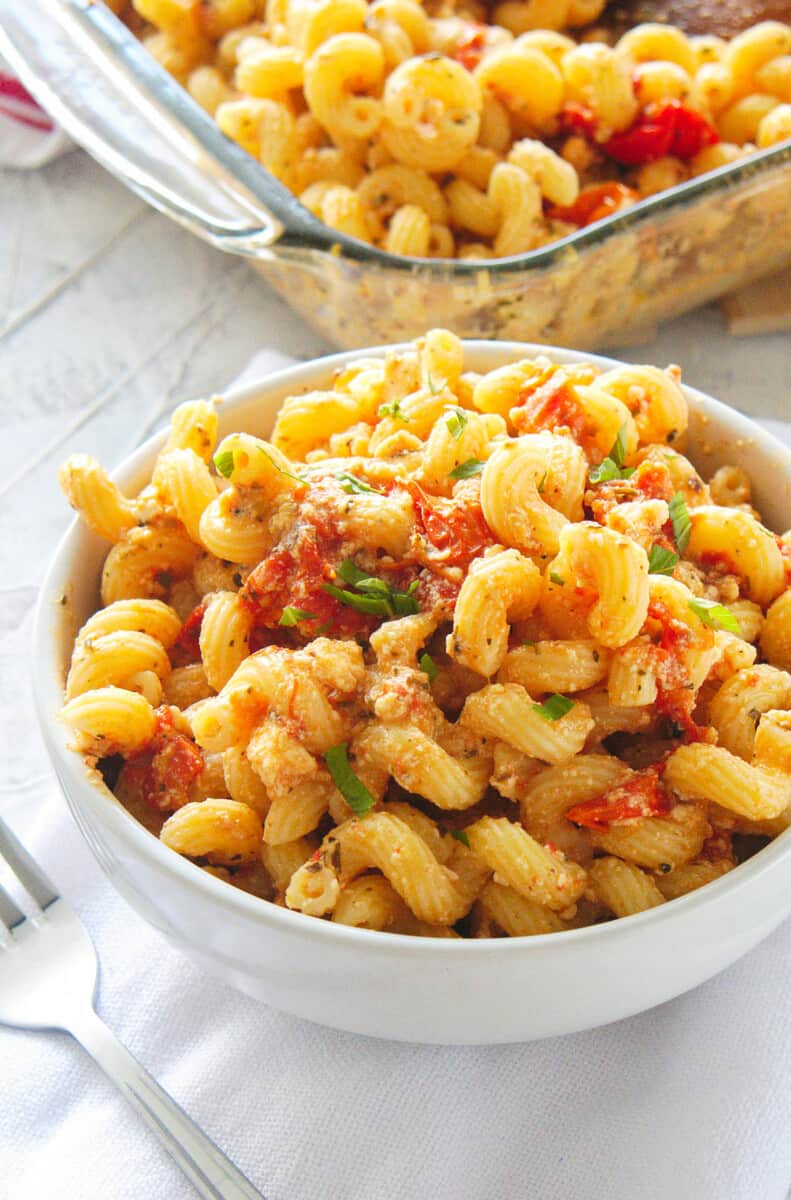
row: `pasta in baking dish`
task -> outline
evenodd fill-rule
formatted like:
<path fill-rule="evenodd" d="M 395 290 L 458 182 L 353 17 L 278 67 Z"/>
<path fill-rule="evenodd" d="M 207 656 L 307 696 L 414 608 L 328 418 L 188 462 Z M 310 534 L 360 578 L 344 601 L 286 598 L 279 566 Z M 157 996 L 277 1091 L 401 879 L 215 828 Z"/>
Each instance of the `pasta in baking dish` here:
<path fill-rule="evenodd" d="M 351 360 L 321 389 L 285 399 L 268 442 L 240 430 L 218 441 L 215 403 L 203 400 L 178 407 L 148 485 L 135 497 L 124 496 L 95 460 L 78 454 L 62 467 L 61 486 L 88 525 L 112 544 L 101 572 L 101 606 L 76 634 L 62 713 L 80 751 L 99 766 L 121 802 L 168 846 L 222 880 L 312 917 L 373 929 L 436 937 L 522 936 L 552 933 L 638 913 L 714 881 L 788 826 L 791 809 L 791 604 L 787 538 L 770 533 L 751 504 L 749 480 L 739 466 L 723 467 L 706 483 L 683 453 L 688 408 L 676 367 L 559 365 L 544 357 L 518 360 L 481 376 L 465 369 L 463 342 L 436 329 L 407 349 Z"/>
<path fill-rule="evenodd" d="M 617 38 L 610 28 L 592 25 L 602 14 L 605 0 L 507 0 L 487 5 L 475 0 L 246 0 L 114 0 L 111 6 L 132 27 L 152 55 L 217 122 L 221 131 L 259 161 L 326 226 L 390 252 L 410 257 L 492 259 L 528 252 L 650 196 L 791 137 L 791 25 L 765 20 L 727 39 L 688 35 L 671 24 L 643 23 Z"/>

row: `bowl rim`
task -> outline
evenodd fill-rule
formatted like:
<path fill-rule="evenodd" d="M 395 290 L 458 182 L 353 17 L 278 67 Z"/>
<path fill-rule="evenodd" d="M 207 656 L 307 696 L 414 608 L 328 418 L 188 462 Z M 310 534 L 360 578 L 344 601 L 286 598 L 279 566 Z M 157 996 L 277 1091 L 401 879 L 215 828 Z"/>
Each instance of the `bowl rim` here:
<path fill-rule="evenodd" d="M 783 858 L 791 858 L 791 828 L 784 831 L 742 864 L 703 887 L 648 910 L 600 924 L 555 933 L 505 938 L 479 939 L 432 938 L 360 928 L 307 916 L 246 892 L 215 877 L 170 849 L 133 817 L 80 754 L 68 747 L 66 729 L 49 718 L 55 691 L 63 703 L 52 616 L 57 598 L 66 594 L 76 565 L 74 544 L 86 531 L 76 515 L 58 542 L 39 590 L 34 615 L 32 669 L 36 715 L 48 753 L 76 824 L 89 844 L 71 799 L 71 788 L 89 788 L 95 801 L 109 802 L 103 817 L 117 837 L 154 868 L 177 874 L 182 885 L 225 909 L 301 937 L 366 948 L 369 953 L 408 950 L 419 956 L 492 955 L 523 953 L 555 946 L 559 951 L 573 943 L 633 935 L 644 926 L 649 928 L 684 919 L 686 914 L 716 904 L 720 897 L 749 887 L 754 879 L 775 869 Z M 238 386 L 232 384 L 221 392 L 221 417 L 273 390 L 317 384 L 317 379 L 356 359 L 380 356 L 386 351 L 401 351 L 414 343 L 401 342 L 338 352 L 269 372 Z M 684 383 L 682 389 L 702 416 L 716 418 L 737 439 L 747 439 L 772 460 L 785 460 L 785 468 L 791 473 L 791 452 L 777 438 L 737 410 Z M 592 362 L 607 369 L 629 364 L 610 357 L 541 344 L 485 339 L 461 339 L 465 350 L 509 359 L 541 354 L 560 362 Z M 166 439 L 164 427 L 147 438 L 111 472 L 111 477 L 124 479 L 142 470 Z"/>

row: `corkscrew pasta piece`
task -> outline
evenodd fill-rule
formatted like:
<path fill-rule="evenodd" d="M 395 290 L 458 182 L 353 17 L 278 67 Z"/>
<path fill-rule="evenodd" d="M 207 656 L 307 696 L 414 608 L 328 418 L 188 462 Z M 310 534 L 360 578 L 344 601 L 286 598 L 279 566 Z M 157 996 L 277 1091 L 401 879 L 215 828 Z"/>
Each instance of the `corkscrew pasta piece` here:
<path fill-rule="evenodd" d="M 166 593 L 168 581 L 183 578 L 190 573 L 198 553 L 198 548 L 189 538 L 181 525 L 163 518 L 161 522 L 131 529 L 113 546 L 104 563 L 101 584 L 101 598 L 104 606 L 121 600 L 163 597 Z"/>
<path fill-rule="evenodd" d="M 439 172 L 450 169 L 474 143 L 478 134 L 481 105 L 480 91 L 469 73 L 452 59 L 438 54 L 401 62 L 387 78 L 383 94 L 384 118 L 381 131 L 382 143 L 395 160 L 410 167 Z"/>
<path fill-rule="evenodd" d="M 536 605 L 540 589 L 540 574 L 534 562 L 512 549 L 495 552 L 474 561 L 462 586 L 456 605 L 452 632 L 447 638 L 447 652 L 454 660 L 488 678 L 497 672 L 507 652 L 509 632 L 512 622 L 529 617 Z"/>
<path fill-rule="evenodd" d="M 718 879 L 733 869 L 734 863 L 726 859 L 716 861 L 702 861 L 683 864 L 666 873 L 657 876 L 656 885 L 666 900 L 671 900 L 687 894 Z"/>
<path fill-rule="evenodd" d="M 167 500 L 172 504 L 178 517 L 193 541 L 199 541 L 200 520 L 204 511 L 217 496 L 217 485 L 205 462 L 193 449 L 174 449 L 160 455 L 157 464 L 157 477 Z"/>
<path fill-rule="evenodd" d="M 680 374 L 677 369 L 670 368 L 664 370 L 651 366 L 630 367 L 622 366 L 605 373 L 597 379 L 597 387 L 614 396 L 626 405 L 634 419 L 640 441 L 644 444 L 671 442 L 686 432 L 688 421 L 687 400 L 674 375 Z"/>
<path fill-rule="evenodd" d="M 216 865 L 233 865 L 258 858 L 262 837 L 261 822 L 256 813 L 245 805 L 233 800 L 216 798 L 184 805 L 169 817 L 162 827 L 160 838 L 165 844 L 179 853 L 192 858 L 205 858 Z"/>
<path fill-rule="evenodd" d="M 719 744 L 748 762 L 752 762 L 757 727 L 762 715 L 773 709 L 788 709 L 791 705 L 791 675 L 764 663 L 735 672 L 721 687 L 709 703 L 710 720 L 717 730 Z"/>
<path fill-rule="evenodd" d="M 510 113 L 518 117 L 532 128 L 543 131 L 548 129 L 562 106 L 564 94 L 563 79 L 560 71 L 551 58 L 540 50 L 523 44 L 518 37 L 512 44 L 506 45 L 485 56 L 473 73 L 481 91 L 491 91 Z"/>
<path fill-rule="evenodd" d="M 783 558 L 774 536 L 747 512 L 713 505 L 700 505 L 690 515 L 692 528 L 687 553 L 694 560 L 725 563 L 730 570 L 742 578 L 748 598 L 764 607 L 770 604 L 784 588 L 786 576 Z"/>
<path fill-rule="evenodd" d="M 287 905 L 315 916 L 334 910 L 340 894 L 341 880 L 345 884 L 371 866 L 379 870 L 418 919 L 432 925 L 447 926 L 455 923 L 469 910 L 488 872 L 475 864 L 467 879 L 439 863 L 421 837 L 398 817 L 384 812 L 370 814 L 361 820 L 354 819 L 337 828 L 325 838 L 320 857 L 300 868 L 292 878 L 286 893 Z M 337 871 L 331 861 L 334 853 L 339 855 L 340 865 Z M 465 847 L 459 847 L 458 856 L 463 856 Z"/>
<path fill-rule="evenodd" d="M 355 927 L 380 930 L 385 929 L 406 918 L 407 911 L 403 902 L 385 876 L 372 874 L 363 876 L 351 881 L 341 891 L 331 918 L 334 922 Z"/>
<path fill-rule="evenodd" d="M 484 761 L 482 770 L 476 770 L 474 759 L 468 764 L 450 754 L 437 742 L 415 726 L 383 725 L 368 730 L 365 742 L 366 757 L 389 775 L 408 792 L 422 796 L 442 810 L 463 810 L 471 807 L 483 798 L 488 782 L 489 771 Z"/>
<path fill-rule="evenodd" d="M 759 763 L 749 764 L 723 747 L 699 743 L 678 747 L 668 759 L 664 777 L 665 784 L 685 799 L 711 801 L 749 820 L 764 820 L 779 816 L 791 803 L 791 780 L 785 772 Z"/>
<path fill-rule="evenodd" d="M 597 897 L 617 917 L 631 916 L 657 906 L 665 902 L 665 898 L 654 880 L 638 867 L 611 856 L 595 860 L 590 870 L 590 881 Z"/>
<path fill-rule="evenodd" d="M 66 682 L 66 696 L 70 699 L 92 689 L 108 686 L 122 686 L 125 679 L 140 672 L 151 672 L 160 677 L 164 677 L 170 672 L 170 662 L 161 642 L 145 633 L 126 629 L 84 639 L 77 647 Z"/>
<path fill-rule="evenodd" d="M 241 606 L 235 592 L 216 592 L 211 594 L 202 617 L 199 639 L 200 654 L 207 679 L 212 689 L 219 692 L 249 654 L 249 639 L 252 627 L 252 617 L 250 611 Z"/>
<path fill-rule="evenodd" d="M 613 823 L 607 831 L 592 831 L 591 839 L 594 846 L 629 863 L 652 869 L 658 869 L 666 864 L 675 867 L 689 862 L 698 855 L 711 829 L 704 813 L 694 804 L 678 804 L 668 814 L 630 820 L 621 824 Z"/>
<path fill-rule="evenodd" d="M 182 621 L 172 607 L 156 599 L 129 599 L 114 602 L 99 610 L 88 619 L 78 632 L 76 647 L 109 634 L 125 631 L 134 631 L 144 634 L 160 643 L 167 651 L 175 641 L 181 629 Z"/>
<path fill-rule="evenodd" d="M 485 915 L 511 937 L 532 936 L 563 931 L 567 926 L 552 909 L 531 900 L 512 888 L 491 881 L 483 888 L 479 902 Z"/>
<path fill-rule="evenodd" d="M 59 483 L 69 502 L 80 514 L 94 532 L 114 543 L 119 541 L 125 532 L 139 523 L 135 505 L 123 495 L 98 462 L 89 455 L 73 455 L 61 468 L 59 474 Z"/>
<path fill-rule="evenodd" d="M 78 748 L 88 754 L 100 757 L 116 753 L 126 756 L 133 754 L 148 744 L 153 736 L 156 725 L 155 712 L 148 700 L 140 694 L 111 685 L 83 692 L 65 703 L 61 714 L 63 721 L 78 734 Z"/>
<path fill-rule="evenodd" d="M 602 795 L 625 780 L 629 774 L 629 767 L 612 755 L 580 753 L 566 765 L 545 767 L 529 779 L 518 797 L 522 822 L 526 829 L 540 840 L 557 840 L 549 834 L 573 807 Z"/>
<path fill-rule="evenodd" d="M 304 93 L 310 110 L 339 145 L 354 143 L 375 133 L 382 121 L 383 113 L 382 101 L 376 97 L 384 76 L 384 54 L 378 41 L 363 33 L 349 32 L 336 34 L 320 44 L 306 61 L 304 69 Z"/>
<path fill-rule="evenodd" d="M 358 357 L 339 368 L 320 390 L 285 398 L 270 441 L 239 430 L 217 442 L 217 404 L 204 400 L 178 407 L 149 481 L 135 497 L 116 490 L 97 463 L 62 476 L 67 495 L 110 543 L 102 571 L 101 607 L 75 632 L 62 715 L 75 749 L 111 780 L 121 804 L 199 869 L 314 918 L 422 938 L 551 935 L 646 910 L 718 879 L 791 822 L 791 612 L 785 564 L 788 538 L 765 530 L 759 512 L 764 482 L 727 463 L 706 484 L 691 462 L 668 444 L 686 429 L 686 401 L 675 369 L 558 364 L 542 354 L 482 373 L 466 370 L 465 345 L 451 331 L 433 329 L 406 349 Z M 447 202 L 429 172 L 390 162 L 365 177 L 356 194 L 373 230 L 413 202 L 432 220 L 460 194 L 451 181 Z M 381 0 L 376 28 L 390 52 L 435 20 L 405 0 Z M 256 30 L 227 49 L 232 70 L 264 59 Z M 570 47 L 537 33 L 529 45 L 562 66 Z M 314 114 L 301 113 L 300 136 L 316 148 L 325 136 Z M 279 16 L 281 45 L 296 45 L 285 26 L 314 17 L 296 8 Z M 535 179 L 554 163 L 522 137 Z M 368 37 L 351 0 L 336 18 L 358 26 L 337 32 Z M 524 168 L 489 157 L 474 169 Z M 378 174 L 382 195 L 365 186 Z M 561 185 L 549 174 L 539 189 Z"/>
<path fill-rule="evenodd" d="M 515 683 L 489 685 L 470 695 L 465 702 L 460 721 L 476 733 L 503 741 L 531 757 L 553 764 L 568 763 L 582 748 L 589 733 L 594 726 L 586 703 L 576 702 L 562 717 L 549 719 L 523 687 Z"/>
<path fill-rule="evenodd" d="M 584 618 L 591 635 L 605 646 L 612 649 L 625 645 L 640 631 L 648 611 L 649 595 L 647 557 L 644 550 L 625 536 L 589 522 L 567 524 L 559 533 L 559 553 L 548 566 L 544 592 L 546 605 L 565 605 L 575 590 L 583 608 L 587 608 Z"/>
<path fill-rule="evenodd" d="M 587 470 L 585 457 L 580 447 L 568 448 L 568 440 L 545 432 L 505 442 L 496 448 L 488 459 L 481 478 L 481 504 L 488 524 L 504 544 L 514 546 L 526 555 L 550 556 L 558 552 L 560 532 L 568 522 L 565 510 L 580 511 Z"/>
<path fill-rule="evenodd" d="M 539 640 L 523 646 L 518 646 L 508 652 L 498 674 L 498 681 L 505 683 L 511 682 L 520 684 L 529 691 L 539 693 L 576 693 L 592 687 L 607 677 L 612 659 L 611 652 L 591 639 L 566 641 L 556 640 Z"/>
<path fill-rule="evenodd" d="M 520 826 L 502 818 L 483 817 L 465 830 L 473 853 L 485 862 L 494 873 L 494 881 L 506 885 L 527 899 L 551 909 L 561 911 L 570 907 L 583 893 L 587 878 L 586 872 L 576 863 L 566 860 L 564 856 L 540 844 Z"/>

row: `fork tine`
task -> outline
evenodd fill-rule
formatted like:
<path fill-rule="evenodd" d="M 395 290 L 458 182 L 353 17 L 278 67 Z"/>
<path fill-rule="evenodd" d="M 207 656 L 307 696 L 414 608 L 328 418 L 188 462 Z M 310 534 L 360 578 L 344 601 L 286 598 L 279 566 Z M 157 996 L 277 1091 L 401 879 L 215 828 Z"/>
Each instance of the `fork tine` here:
<path fill-rule="evenodd" d="M 4 889 L 0 886 L 0 926 L 4 926 L 10 932 L 16 925 L 25 920 L 25 914 L 19 909 L 15 903 Z"/>
<path fill-rule="evenodd" d="M 36 864 L 6 823 L 0 817 L 0 854 L 26 890 L 42 910 L 58 898 L 58 894 L 44 873 Z"/>

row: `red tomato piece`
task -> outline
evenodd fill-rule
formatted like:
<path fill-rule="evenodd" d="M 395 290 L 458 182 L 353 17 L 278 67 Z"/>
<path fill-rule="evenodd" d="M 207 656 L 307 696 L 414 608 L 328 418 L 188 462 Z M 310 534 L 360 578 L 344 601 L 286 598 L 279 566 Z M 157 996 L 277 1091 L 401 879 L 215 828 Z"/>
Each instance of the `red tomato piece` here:
<path fill-rule="evenodd" d="M 479 65 L 482 55 L 485 42 L 485 27 L 478 25 L 458 42 L 452 56 L 458 62 L 468 71 L 472 71 Z"/>
<path fill-rule="evenodd" d="M 617 182 L 610 182 L 591 186 L 582 190 L 574 204 L 566 207 L 552 206 L 546 211 L 549 218 L 571 223 L 584 227 L 606 217 L 638 201 L 640 197 L 635 190 Z"/>
<path fill-rule="evenodd" d="M 602 148 L 607 155 L 623 165 L 641 165 L 672 155 L 686 161 L 692 158 L 705 147 L 717 143 L 720 139 L 714 127 L 697 112 L 676 100 L 667 100 L 648 107 L 629 129 L 612 135 Z"/>
<path fill-rule="evenodd" d="M 438 553 L 430 556 L 432 561 L 448 566 L 460 566 L 465 567 L 487 547 L 494 544 L 494 538 L 484 518 L 480 503 L 467 498 L 461 500 L 427 495 L 417 483 L 409 483 L 408 488 L 414 504 L 417 529 Z"/>
<path fill-rule="evenodd" d="M 206 608 L 206 602 L 202 601 L 190 613 L 183 624 L 178 636 L 170 650 L 169 655 L 173 666 L 181 666 L 200 660 L 199 638 L 202 622 Z"/>
<path fill-rule="evenodd" d="M 164 706 L 156 710 L 157 728 L 149 745 L 142 751 L 128 759 L 123 769 L 127 785 L 139 791 L 144 801 L 152 807 L 164 811 L 173 811 L 188 802 L 190 786 L 203 770 L 204 762 L 202 751 L 189 737 L 175 730 L 172 713 Z"/>
<path fill-rule="evenodd" d="M 580 134 L 591 140 L 595 139 L 597 124 L 597 119 L 594 113 L 590 108 L 575 102 L 568 102 L 564 107 L 560 115 L 560 122 L 561 128 L 565 133 Z"/>
<path fill-rule="evenodd" d="M 655 766 L 632 777 L 603 795 L 577 805 L 568 810 L 566 814 L 567 819 L 574 824 L 596 830 L 606 831 L 611 825 L 632 819 L 656 816 L 670 811 L 671 801 L 659 782 L 658 771 Z"/>

